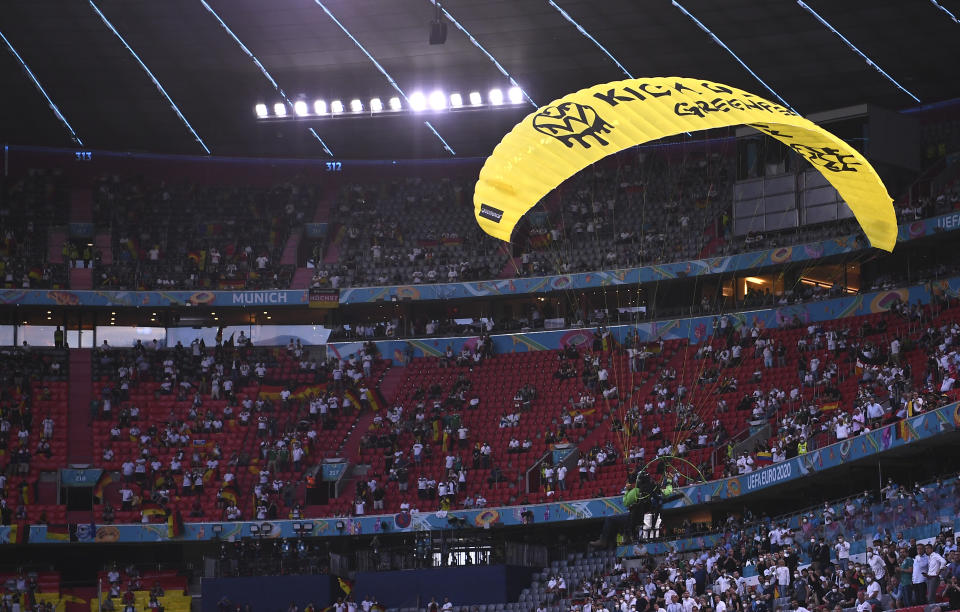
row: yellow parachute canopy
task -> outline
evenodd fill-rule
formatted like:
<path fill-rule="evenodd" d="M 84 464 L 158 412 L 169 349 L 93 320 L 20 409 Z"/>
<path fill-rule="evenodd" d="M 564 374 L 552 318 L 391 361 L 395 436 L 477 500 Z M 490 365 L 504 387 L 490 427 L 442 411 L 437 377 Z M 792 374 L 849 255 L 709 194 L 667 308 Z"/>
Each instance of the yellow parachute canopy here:
<path fill-rule="evenodd" d="M 892 201 L 875 170 L 861 154 L 837 137 L 789 109 L 734 87 L 698 79 L 675 77 L 660 77 L 625 80 L 598 85 L 568 95 L 528 115 L 499 143 L 482 168 L 474 193 L 475 216 L 483 231 L 508 242 L 518 220 L 543 197 L 569 177 L 598 160 L 629 147 L 681 133 L 745 124 L 779 140 L 810 162 L 834 186 L 855 215 L 873 246 L 892 252 L 897 238 L 897 226 Z"/>

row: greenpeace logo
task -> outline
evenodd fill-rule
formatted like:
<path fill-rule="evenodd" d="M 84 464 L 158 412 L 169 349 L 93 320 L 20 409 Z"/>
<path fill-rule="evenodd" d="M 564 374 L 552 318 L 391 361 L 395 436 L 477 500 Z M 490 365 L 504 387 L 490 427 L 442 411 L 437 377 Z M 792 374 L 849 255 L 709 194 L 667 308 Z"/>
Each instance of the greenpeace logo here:
<path fill-rule="evenodd" d="M 496 223 L 500 222 L 504 213 L 503 211 L 485 204 L 481 204 L 479 215 L 480 216 Z"/>
<path fill-rule="evenodd" d="M 792 461 L 788 461 L 777 465 L 749 474 L 747 478 L 747 490 L 752 490 L 764 487 L 790 478 L 792 474 Z"/>

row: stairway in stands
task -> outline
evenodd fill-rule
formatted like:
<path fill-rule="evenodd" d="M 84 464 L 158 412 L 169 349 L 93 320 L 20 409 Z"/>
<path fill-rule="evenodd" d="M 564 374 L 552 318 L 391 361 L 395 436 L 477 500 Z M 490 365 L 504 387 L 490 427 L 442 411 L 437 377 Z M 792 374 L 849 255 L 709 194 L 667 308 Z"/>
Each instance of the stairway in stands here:
<path fill-rule="evenodd" d="M 405 379 L 407 374 L 404 367 L 399 367 L 395 366 L 389 368 L 384 374 L 380 383 L 379 388 L 382 396 L 388 408 L 392 406 L 396 397 L 399 388 Z"/>
<path fill-rule="evenodd" d="M 290 234 L 286 242 L 282 252 L 280 264 L 283 265 L 296 266 L 298 257 L 299 248 L 303 235 L 303 228 L 295 228 Z"/>
<path fill-rule="evenodd" d="M 66 228 L 51 228 L 48 233 L 47 246 L 48 244 L 47 259 L 51 264 L 64 264 L 63 251 L 63 247 L 68 237 Z"/>
<path fill-rule="evenodd" d="M 295 271 L 291 281 L 290 288 L 293 289 L 308 289 L 313 278 L 314 269 L 303 267 L 298 267 Z"/>
<path fill-rule="evenodd" d="M 76 464 L 91 463 L 93 459 L 93 436 L 90 405 L 93 398 L 92 375 L 92 367 L 93 351 L 89 349 L 70 349 L 69 378 L 68 427 L 67 456 L 69 464 Z"/>
<path fill-rule="evenodd" d="M 69 287 L 74 290 L 91 290 L 93 287 L 93 272 L 92 268 L 69 268 Z"/>

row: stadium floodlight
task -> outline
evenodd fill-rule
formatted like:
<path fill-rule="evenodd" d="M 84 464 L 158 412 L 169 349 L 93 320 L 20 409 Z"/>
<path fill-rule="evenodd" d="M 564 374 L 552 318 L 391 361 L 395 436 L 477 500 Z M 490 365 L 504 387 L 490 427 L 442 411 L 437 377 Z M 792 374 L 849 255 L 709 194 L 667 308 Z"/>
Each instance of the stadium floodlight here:
<path fill-rule="evenodd" d="M 255 109 L 256 115 L 261 118 L 264 118 L 268 116 L 269 112 L 266 104 L 260 103 L 255 105 Z"/>
<path fill-rule="evenodd" d="M 429 97 L 429 102 L 432 109 L 437 111 L 445 109 L 447 105 L 447 99 L 443 91 L 439 90 L 434 90 Z"/>
<path fill-rule="evenodd" d="M 425 110 L 427 105 L 427 101 L 425 95 L 419 91 L 415 91 L 409 98 L 409 102 L 411 109 L 418 112 Z"/>
<path fill-rule="evenodd" d="M 363 106 L 361 100 L 357 99 L 353 99 L 350 103 L 350 108 L 352 112 L 357 113 L 362 112 Z"/>
<path fill-rule="evenodd" d="M 453 108 L 458 108 L 463 106 L 463 99 L 461 94 L 457 93 L 453 93 L 450 97 L 450 103 Z"/>
<path fill-rule="evenodd" d="M 402 108 L 402 104 L 400 98 L 396 96 L 390 98 L 389 103 L 391 110 L 396 111 L 400 111 Z"/>
<path fill-rule="evenodd" d="M 282 103 L 275 103 L 274 106 L 274 112 L 277 117 L 285 117 L 287 113 L 286 106 Z"/>
<path fill-rule="evenodd" d="M 344 109 L 343 103 L 339 100 L 335 100 L 331 102 L 330 108 L 332 113 L 336 114 L 343 113 Z"/>
<path fill-rule="evenodd" d="M 314 110 L 315 114 L 320 115 L 325 115 L 327 112 L 327 103 L 323 100 L 316 100 L 314 103 Z"/>
<path fill-rule="evenodd" d="M 495 106 L 502 105 L 504 100 L 503 92 L 498 88 L 494 88 L 489 92 L 488 99 L 491 104 Z"/>
<path fill-rule="evenodd" d="M 523 101 L 523 93 L 521 89 L 517 86 L 512 86 L 508 91 L 508 98 L 511 104 L 521 104 Z"/>
<path fill-rule="evenodd" d="M 372 98 L 370 101 L 370 108 L 372 112 L 379 112 L 383 110 L 383 104 L 380 98 Z"/>
<path fill-rule="evenodd" d="M 482 97 L 480 93 L 476 91 L 469 93 L 469 98 L 471 106 L 480 106 L 482 103 Z"/>
<path fill-rule="evenodd" d="M 299 100 L 294 103 L 294 111 L 297 116 L 304 116 L 308 114 L 308 106 L 306 102 L 302 100 Z"/>

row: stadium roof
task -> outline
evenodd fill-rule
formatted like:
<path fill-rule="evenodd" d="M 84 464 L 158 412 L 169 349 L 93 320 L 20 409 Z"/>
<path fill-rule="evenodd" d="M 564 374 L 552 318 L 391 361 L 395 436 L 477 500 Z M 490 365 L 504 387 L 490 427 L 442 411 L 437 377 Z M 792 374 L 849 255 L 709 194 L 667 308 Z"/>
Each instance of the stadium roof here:
<path fill-rule="evenodd" d="M 897 109 L 928 103 L 960 96 L 960 22 L 960 0 L 559 0 L 445 0 L 441 5 L 463 29 L 450 22 L 446 45 L 428 45 L 428 26 L 436 10 L 430 0 L 50 0 L 24 2 L 5 0 L 0 15 L 0 62 L 0 142 L 71 147 L 71 137 L 21 64 L 23 60 L 85 147 L 203 154 L 203 147 L 186 126 L 187 122 L 211 152 L 224 155 L 325 156 L 324 144 L 339 158 L 443 157 L 449 154 L 421 116 L 273 123 L 257 122 L 253 104 L 279 102 L 280 96 L 239 40 L 291 99 L 389 97 L 397 94 L 361 45 L 404 90 L 485 91 L 510 84 L 487 53 L 539 104 L 588 85 L 632 76 L 694 76 L 731 84 L 773 99 L 770 88 L 802 114 L 864 102 Z M 457 155 L 484 155 L 531 106 L 426 117 Z M 151 72 L 181 113 L 183 121 L 120 37 Z"/>

